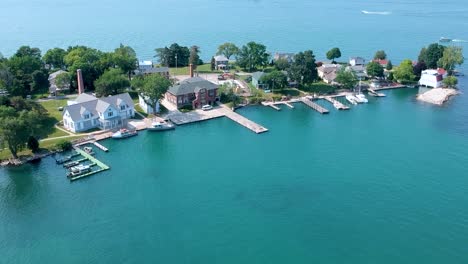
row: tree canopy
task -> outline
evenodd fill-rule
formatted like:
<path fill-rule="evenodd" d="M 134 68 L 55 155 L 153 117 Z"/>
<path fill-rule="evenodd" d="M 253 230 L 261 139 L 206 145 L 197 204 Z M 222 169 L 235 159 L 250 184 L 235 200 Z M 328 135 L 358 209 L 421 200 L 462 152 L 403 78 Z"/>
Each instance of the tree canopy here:
<path fill-rule="evenodd" d="M 200 47 L 194 45 L 190 47 L 189 64 L 192 64 L 195 70 L 197 66 L 198 65 L 202 64 L 202 63 L 200 59 L 199 52 L 200 54 Z"/>
<path fill-rule="evenodd" d="M 244 69 L 251 72 L 255 70 L 259 67 L 265 67 L 268 63 L 269 59 L 269 55 L 266 49 L 265 45 L 254 42 L 249 42 L 241 48 L 240 52 L 239 52 L 237 60 L 237 64 Z"/>
<path fill-rule="evenodd" d="M 168 67 L 176 67 L 174 66 L 181 67 L 188 66 L 189 62 L 190 52 L 189 48 L 184 46 L 179 46 L 176 42 L 167 47 L 159 48 L 155 49 L 156 55 L 155 55 L 158 59 L 161 64 Z"/>
<path fill-rule="evenodd" d="M 219 46 L 216 54 L 219 55 L 223 55 L 228 59 L 230 59 L 232 55 L 233 56 L 237 55 L 240 51 L 239 48 L 233 43 L 228 42 L 224 43 Z"/>
<path fill-rule="evenodd" d="M 374 58 L 374 60 L 385 60 L 387 57 L 387 55 L 384 50 L 379 50 L 375 53 Z"/>
<path fill-rule="evenodd" d="M 317 67 L 316 66 L 315 57 L 312 50 L 305 50 L 307 51 L 297 53 L 294 57 L 294 60 L 289 69 L 288 74 L 291 79 L 297 82 L 301 85 L 311 84 L 318 79 Z"/>
<path fill-rule="evenodd" d="M 333 63 L 336 58 L 340 58 L 341 56 L 341 52 L 339 48 L 335 47 L 336 48 L 333 48 L 326 53 L 326 56 L 328 60 L 332 60 Z"/>
<path fill-rule="evenodd" d="M 287 70 L 290 66 L 290 62 L 285 58 L 280 58 L 276 60 L 275 59 L 274 64 L 276 69 L 281 71 L 283 70 Z"/>
<path fill-rule="evenodd" d="M 414 73 L 413 64 L 412 66 L 412 61 L 408 59 L 402 61 L 398 67 L 394 71 L 394 78 L 399 82 L 403 84 L 408 84 L 414 82 L 414 81 L 416 77 Z"/>
<path fill-rule="evenodd" d="M 421 62 L 425 62 L 426 65 L 429 69 L 433 69 L 437 68 L 437 64 L 440 58 L 442 58 L 445 47 L 445 46 L 441 45 L 437 43 L 432 43 L 434 44 L 430 44 L 427 48 L 422 48 L 418 57 L 418 61 Z"/>
<path fill-rule="evenodd" d="M 379 77 L 383 77 L 384 75 L 384 69 L 379 63 L 375 62 L 369 62 L 371 63 L 367 64 L 366 69 L 367 75 L 371 77 L 372 78 Z"/>
<path fill-rule="evenodd" d="M 119 69 L 113 68 L 115 69 L 110 69 L 104 72 L 104 74 L 99 77 L 95 82 L 96 92 L 98 96 L 103 96 L 114 95 L 123 92 L 124 89 L 130 86 L 130 83 L 127 78 L 123 76 L 123 72 Z"/>
<path fill-rule="evenodd" d="M 275 90 L 275 89 L 279 90 L 285 88 L 288 84 L 286 75 L 280 71 L 275 70 L 262 76 L 260 80 L 263 82 L 261 83 L 266 83 L 270 89 Z"/>
<path fill-rule="evenodd" d="M 65 63 L 64 58 L 65 57 L 67 53 L 64 49 L 60 48 L 52 48 L 54 49 L 50 49 L 44 54 L 43 59 L 44 63 L 49 64 L 51 69 L 62 69 L 65 67 Z"/>
<path fill-rule="evenodd" d="M 349 70 L 346 70 L 346 69 L 342 67 L 337 72 L 336 76 L 335 81 L 340 84 L 343 88 L 348 89 L 352 89 L 356 86 L 359 81 L 356 75 L 353 71 Z"/>
<path fill-rule="evenodd" d="M 83 79 L 85 88 L 92 89 L 94 88 L 94 81 L 100 76 L 101 76 L 106 68 L 102 63 L 102 59 L 104 53 L 96 49 L 84 46 L 77 46 L 73 47 L 70 47 L 67 54 L 64 59 L 67 66 L 67 68 L 71 75 L 72 80 L 76 80 L 76 70 L 81 69 L 83 75 Z"/>
<path fill-rule="evenodd" d="M 464 60 L 462 47 L 451 46 L 445 48 L 442 56 L 438 61 L 438 65 L 448 71 L 449 74 L 452 74 L 453 70 L 455 70 L 456 65 L 460 65 L 463 64 Z"/>
<path fill-rule="evenodd" d="M 143 97 L 146 103 L 153 108 L 154 113 L 156 113 L 156 109 L 158 101 L 162 98 L 172 84 L 170 80 L 159 74 L 153 74 L 146 76 L 142 76 L 132 79 L 132 86 L 136 88 Z"/>
<path fill-rule="evenodd" d="M 28 46 L 21 46 L 18 50 L 7 62 L 8 70 L 14 77 L 14 81 L 10 87 L 10 92 L 14 95 L 21 95 L 23 96 L 29 93 L 33 90 L 33 84 L 34 80 L 33 75 L 34 72 L 42 70 L 43 64 L 41 58 L 41 51 L 37 48 L 32 48 Z"/>
<path fill-rule="evenodd" d="M 390 60 L 387 62 L 386 69 L 387 70 L 389 71 L 393 69 L 393 65 L 391 61 Z"/>
<path fill-rule="evenodd" d="M 122 44 L 120 44 L 120 46 L 114 50 L 113 54 L 112 55 L 112 59 L 115 65 L 128 75 L 128 78 L 130 81 L 132 72 L 137 69 L 137 59 L 135 51 L 130 46 L 126 46 Z"/>

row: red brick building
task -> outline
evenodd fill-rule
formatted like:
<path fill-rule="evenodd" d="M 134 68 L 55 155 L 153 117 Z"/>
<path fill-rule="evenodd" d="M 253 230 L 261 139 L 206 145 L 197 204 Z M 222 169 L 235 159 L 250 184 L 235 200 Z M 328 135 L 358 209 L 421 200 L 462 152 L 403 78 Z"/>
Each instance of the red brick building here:
<path fill-rule="evenodd" d="M 210 104 L 211 105 L 215 103 L 218 99 L 218 85 L 199 77 L 192 77 L 181 82 L 169 88 L 165 95 L 166 100 L 174 105 L 179 108 L 190 105 L 195 109 L 200 108 L 204 105 Z"/>

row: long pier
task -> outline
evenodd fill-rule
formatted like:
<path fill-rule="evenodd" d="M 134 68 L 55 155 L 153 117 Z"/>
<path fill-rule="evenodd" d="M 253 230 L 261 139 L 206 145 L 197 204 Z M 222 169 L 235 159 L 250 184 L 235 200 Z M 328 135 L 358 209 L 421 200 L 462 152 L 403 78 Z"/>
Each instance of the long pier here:
<path fill-rule="evenodd" d="M 345 105 L 334 98 L 329 96 L 325 96 L 324 99 L 333 104 L 334 107 L 339 110 L 349 110 L 350 108 L 350 107 Z"/>
<path fill-rule="evenodd" d="M 258 134 L 263 133 L 268 131 L 268 129 L 256 123 L 229 109 L 222 107 L 226 117 L 249 129 Z"/>
<path fill-rule="evenodd" d="M 103 171 L 110 169 L 110 167 L 98 160 L 96 158 L 77 147 L 74 147 L 75 151 L 82 155 L 85 159 L 89 160 L 93 165 L 91 166 L 96 166 L 100 167 L 100 169 L 83 174 L 79 175 L 75 177 L 70 177 L 70 181 L 78 180 L 79 179 L 90 176 Z"/>
<path fill-rule="evenodd" d="M 97 147 L 103 151 L 107 152 L 109 151 L 108 148 L 107 148 L 99 143 L 95 141 L 92 143 Z"/>
<path fill-rule="evenodd" d="M 277 106 L 276 105 L 274 102 L 261 102 L 262 105 L 271 107 L 272 108 L 278 111 L 279 111 L 281 110 L 282 109 Z"/>
<path fill-rule="evenodd" d="M 374 90 L 370 88 L 367 89 L 369 94 L 376 97 L 385 97 L 386 95 L 382 93 L 379 93 Z"/>
<path fill-rule="evenodd" d="M 305 104 L 315 110 L 322 114 L 328 114 L 329 112 L 330 111 L 312 101 L 309 99 L 302 97 L 304 98 L 300 98 L 299 101 Z"/>

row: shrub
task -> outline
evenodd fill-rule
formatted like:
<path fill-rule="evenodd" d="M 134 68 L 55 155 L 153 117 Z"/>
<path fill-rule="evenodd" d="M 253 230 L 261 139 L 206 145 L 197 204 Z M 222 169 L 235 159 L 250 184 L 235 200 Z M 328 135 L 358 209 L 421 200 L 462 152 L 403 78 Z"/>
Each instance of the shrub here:
<path fill-rule="evenodd" d="M 63 151 L 71 150 L 72 148 L 73 147 L 71 142 L 67 140 L 62 140 L 64 141 L 61 141 L 56 144 L 56 148 Z"/>
<path fill-rule="evenodd" d="M 37 139 L 35 137 L 31 136 L 28 138 L 27 147 L 34 153 L 36 153 L 38 151 L 39 147 L 39 143 Z"/>

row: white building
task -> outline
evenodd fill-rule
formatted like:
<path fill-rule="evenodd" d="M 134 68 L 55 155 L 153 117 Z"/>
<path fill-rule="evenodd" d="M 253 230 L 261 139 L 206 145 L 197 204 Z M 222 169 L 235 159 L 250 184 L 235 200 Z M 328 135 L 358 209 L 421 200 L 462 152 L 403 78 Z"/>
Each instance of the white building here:
<path fill-rule="evenodd" d="M 365 59 L 361 57 L 352 57 L 351 59 L 350 57 L 349 63 L 352 67 L 353 66 L 365 65 Z"/>
<path fill-rule="evenodd" d="M 68 72 L 61 70 L 55 72 L 50 74 L 48 78 L 50 86 L 49 87 L 49 91 L 50 93 L 54 93 L 59 92 L 65 90 L 69 90 L 70 86 L 69 84 L 68 84 L 63 87 L 57 87 L 56 82 L 56 80 L 55 82 L 57 76 L 63 73 L 68 73 Z"/>
<path fill-rule="evenodd" d="M 438 70 L 433 69 L 430 69 L 422 71 L 420 80 L 419 81 L 419 85 L 429 87 L 437 88 L 442 87 L 442 83 L 443 79 L 447 74 L 445 70 L 443 69 L 436 69 Z"/>
<path fill-rule="evenodd" d="M 63 124 L 66 129 L 73 132 L 80 132 L 96 128 L 105 129 L 103 130 L 122 127 L 127 119 L 132 118 L 135 113 L 133 101 L 128 93 L 121 94 L 102 98 L 97 98 L 91 95 L 83 93 L 78 96 L 74 101 L 69 101 L 68 106 L 64 109 L 63 116 Z"/>
<path fill-rule="evenodd" d="M 332 84 L 336 78 L 336 74 L 337 72 L 342 66 L 338 64 L 323 64 L 323 65 L 317 68 L 318 76 L 325 82 L 329 84 Z"/>
<path fill-rule="evenodd" d="M 152 106 L 148 104 L 146 100 L 150 100 L 149 99 L 147 96 L 146 99 L 140 94 L 139 97 L 139 105 L 145 113 L 150 114 L 154 114 L 154 110 Z M 156 102 L 156 112 L 159 112 L 160 107 L 159 102 Z"/>
<path fill-rule="evenodd" d="M 147 61 L 139 61 L 138 65 L 138 69 L 142 71 L 151 70 L 149 69 L 153 68 L 153 64 L 152 61 L 145 60 Z"/>

